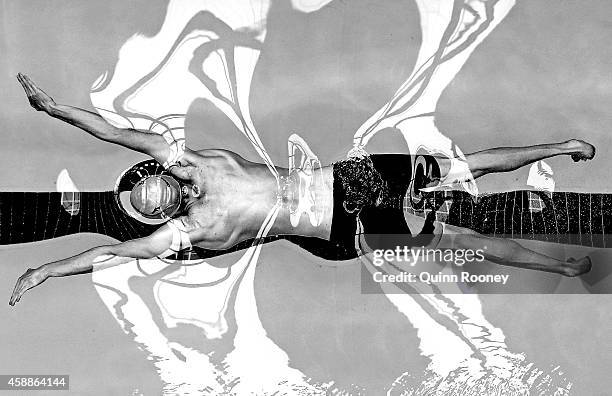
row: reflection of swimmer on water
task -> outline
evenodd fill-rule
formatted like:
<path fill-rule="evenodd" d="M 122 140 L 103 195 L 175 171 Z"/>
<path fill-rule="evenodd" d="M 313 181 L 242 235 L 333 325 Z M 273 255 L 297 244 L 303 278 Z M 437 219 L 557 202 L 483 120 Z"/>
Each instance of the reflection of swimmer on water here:
<path fill-rule="evenodd" d="M 80 128 L 100 139 L 150 155 L 165 166 L 172 176 L 149 176 L 136 185 L 130 195 L 131 204 L 146 218 L 170 219 L 150 236 L 111 245 L 98 246 L 73 257 L 43 265 L 36 269 L 30 269 L 18 280 L 10 300 L 11 305 L 20 300 L 24 292 L 51 277 L 79 274 L 140 259 L 166 257 L 193 245 L 209 249 L 226 249 L 242 241 L 254 238 L 273 207 L 283 202 L 279 213 L 270 229 L 269 235 L 299 235 L 326 240 L 343 252 L 342 258 L 353 258 L 360 254 L 355 246 L 355 231 L 358 221 L 363 225 L 365 233 L 405 234 L 409 239 L 413 230 L 419 230 L 430 246 L 470 249 L 478 249 L 486 245 L 485 259 L 502 264 L 575 276 L 591 269 L 589 257 L 578 260 L 560 261 L 525 248 L 513 241 L 486 237 L 469 230 L 419 218 L 403 211 L 403 202 L 410 180 L 410 155 L 385 155 L 357 156 L 320 169 L 315 180 L 308 183 L 309 195 L 317 205 L 316 211 L 320 217 L 315 222 L 303 215 L 297 224 L 291 218 L 305 187 L 299 178 L 292 177 L 285 168 L 276 168 L 283 182 L 279 184 L 266 165 L 248 161 L 233 152 L 217 149 L 193 151 L 163 136 L 133 129 L 122 129 L 112 126 L 97 114 L 71 106 L 57 104 L 26 76 L 19 74 L 18 78 L 34 108 Z M 510 171 L 544 158 L 560 155 L 571 155 L 574 160 L 586 160 L 594 157 L 594 147 L 577 139 L 561 143 L 515 148 L 499 148 L 466 155 L 468 174 L 462 176 L 453 174 L 452 179 L 476 177 L 489 173 Z M 438 158 L 444 181 L 450 171 L 452 161 Z"/>

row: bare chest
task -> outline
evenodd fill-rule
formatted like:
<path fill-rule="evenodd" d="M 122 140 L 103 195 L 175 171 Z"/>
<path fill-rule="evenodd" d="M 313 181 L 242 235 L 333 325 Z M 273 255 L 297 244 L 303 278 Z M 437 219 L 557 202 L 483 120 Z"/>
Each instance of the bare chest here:
<path fill-rule="evenodd" d="M 191 199 L 188 210 L 188 216 L 193 227 L 198 229 L 204 243 L 203 247 L 218 248 L 225 248 L 250 237 L 253 230 L 264 219 L 259 219 L 274 205 L 275 193 L 275 185 L 268 186 L 266 180 L 261 180 L 255 175 L 244 170 L 224 167 L 203 167 L 192 174 L 191 184 L 198 186 L 201 192 L 199 197 Z"/>

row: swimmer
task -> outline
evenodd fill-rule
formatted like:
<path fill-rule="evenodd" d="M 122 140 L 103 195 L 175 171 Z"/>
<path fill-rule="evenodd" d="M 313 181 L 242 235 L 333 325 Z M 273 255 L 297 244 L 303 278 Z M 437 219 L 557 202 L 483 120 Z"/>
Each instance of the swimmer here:
<path fill-rule="evenodd" d="M 170 219 L 149 236 L 120 243 L 98 246 L 69 258 L 45 264 L 35 269 L 28 269 L 18 280 L 10 299 L 10 306 L 20 301 L 24 293 L 49 278 L 80 274 L 141 259 L 169 256 L 192 246 L 221 250 L 227 249 L 242 241 L 255 238 L 270 211 L 277 203 L 299 199 L 296 185 L 279 185 L 266 165 L 249 161 L 237 154 L 224 149 L 191 150 L 164 136 L 140 130 L 118 128 L 110 124 L 97 114 L 80 108 L 56 103 L 27 76 L 20 73 L 17 77 L 33 108 L 77 127 L 97 138 L 149 155 L 165 166 L 171 176 L 149 176 L 135 186 L 130 195 L 130 202 L 145 218 Z M 410 156 L 394 155 L 374 155 L 344 160 L 321 168 L 319 182 L 313 184 L 321 219 L 314 224 L 304 215 L 297 223 L 291 219 L 291 207 L 299 207 L 299 202 L 284 203 L 268 235 L 298 235 L 323 239 L 342 251 L 341 258 L 354 258 L 359 254 L 355 248 L 355 229 L 358 220 L 363 223 L 367 232 L 411 233 L 411 228 L 432 234 L 432 243 L 439 243 L 444 233 L 441 225 L 402 212 L 402 201 L 407 189 L 405 181 L 393 182 L 393 173 L 400 175 L 403 167 L 410 168 Z M 544 158 L 560 155 L 569 155 L 575 160 L 588 160 L 594 157 L 594 146 L 579 140 L 570 140 L 565 142 L 539 146 L 491 149 L 465 156 L 474 178 L 488 173 L 510 171 Z M 590 259 L 562 261 L 536 253 L 512 241 L 487 237 L 455 226 L 452 231 L 467 236 L 460 239 L 463 248 L 477 248 L 486 243 L 488 259 L 502 264 L 575 276 L 590 270 Z M 292 180 L 286 168 L 276 167 L 282 180 Z M 394 223 L 398 213 L 404 221 Z"/>

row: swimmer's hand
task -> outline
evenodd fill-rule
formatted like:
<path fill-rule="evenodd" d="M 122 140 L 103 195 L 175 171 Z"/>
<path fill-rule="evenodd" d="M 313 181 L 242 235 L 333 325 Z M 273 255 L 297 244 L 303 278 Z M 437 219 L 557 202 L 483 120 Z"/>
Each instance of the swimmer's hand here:
<path fill-rule="evenodd" d="M 23 294 L 28 290 L 44 282 L 49 276 L 48 272 L 45 266 L 40 267 L 35 269 L 30 268 L 22 275 L 18 279 L 10 299 L 9 305 L 14 306 L 16 302 L 19 302 Z"/>
<path fill-rule="evenodd" d="M 28 76 L 21 73 L 17 73 L 17 79 L 22 86 L 28 98 L 29 102 L 32 107 L 38 111 L 44 111 L 49 113 L 55 104 L 56 104 L 54 100 L 36 85 Z"/>

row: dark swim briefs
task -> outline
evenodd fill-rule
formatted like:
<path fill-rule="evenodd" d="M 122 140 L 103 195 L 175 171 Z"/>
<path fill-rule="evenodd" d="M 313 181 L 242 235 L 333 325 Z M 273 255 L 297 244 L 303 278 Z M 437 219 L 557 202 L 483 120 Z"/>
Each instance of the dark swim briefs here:
<path fill-rule="evenodd" d="M 346 159 L 333 164 L 333 190 L 334 204 L 330 240 L 336 252 L 337 260 L 355 259 L 359 254 L 356 235 L 358 221 L 362 224 L 365 241 L 371 249 L 393 249 L 398 246 L 426 245 L 433 236 L 433 221 L 427 221 L 423 230 L 413 230 L 420 234 L 415 237 L 408 226 L 404 216 L 404 199 L 410 186 L 412 174 L 412 156 L 403 154 L 374 154 L 366 157 Z"/>

